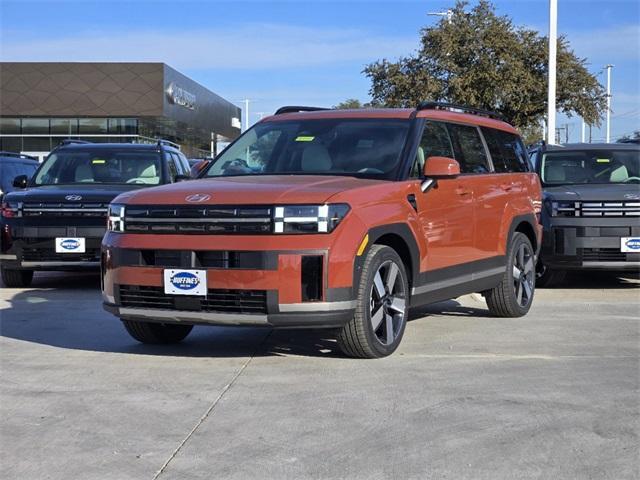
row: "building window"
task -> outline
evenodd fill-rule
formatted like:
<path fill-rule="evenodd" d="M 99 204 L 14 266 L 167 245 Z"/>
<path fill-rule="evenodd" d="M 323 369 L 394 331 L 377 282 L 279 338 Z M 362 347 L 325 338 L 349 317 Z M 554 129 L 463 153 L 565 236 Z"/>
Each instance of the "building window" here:
<path fill-rule="evenodd" d="M 49 118 L 22 118 L 22 134 L 32 134 L 49 135 Z"/>
<path fill-rule="evenodd" d="M 51 134 L 62 135 L 74 135 L 78 133 L 78 118 L 51 118 L 50 121 L 50 128 Z"/>
<path fill-rule="evenodd" d="M 0 150 L 18 153 L 22 151 L 22 137 L 1 137 L 0 140 L 1 140 L 0 145 Z"/>
<path fill-rule="evenodd" d="M 29 152 L 47 152 L 51 150 L 51 141 L 50 137 L 23 137 L 23 147 L 22 151 Z"/>
<path fill-rule="evenodd" d="M 107 134 L 107 118 L 80 118 L 79 121 L 79 134 Z"/>
<path fill-rule="evenodd" d="M 0 118 L 0 133 L 5 134 L 20 134 L 20 119 L 16 118 Z"/>
<path fill-rule="evenodd" d="M 128 118 L 110 118 L 108 121 L 108 127 L 109 133 L 114 134 L 124 134 L 133 135 L 137 134 L 137 120 Z"/>

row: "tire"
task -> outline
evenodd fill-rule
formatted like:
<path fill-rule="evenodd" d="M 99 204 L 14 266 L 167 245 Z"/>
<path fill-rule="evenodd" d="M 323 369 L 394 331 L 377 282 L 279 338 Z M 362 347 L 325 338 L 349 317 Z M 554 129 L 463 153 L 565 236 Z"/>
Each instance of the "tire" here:
<path fill-rule="evenodd" d="M 485 299 L 492 315 L 500 317 L 520 317 L 525 315 L 529 310 L 532 303 L 535 291 L 535 276 L 534 251 L 528 238 L 520 232 L 515 232 L 510 243 L 507 256 L 507 269 L 500 284 L 496 287 L 485 292 Z"/>
<path fill-rule="evenodd" d="M 396 350 L 402 339 L 406 325 L 409 307 L 409 287 L 405 267 L 400 257 L 392 248 L 381 245 L 373 245 L 365 258 L 357 292 L 357 305 L 353 318 L 341 330 L 338 337 L 338 343 L 341 349 L 347 356 L 359 358 L 381 358 L 389 355 Z"/>
<path fill-rule="evenodd" d="M 536 287 L 541 288 L 550 288 L 555 287 L 561 284 L 564 280 L 567 274 L 566 270 L 554 270 L 550 269 L 544 265 L 540 260 L 538 263 L 536 270 Z"/>
<path fill-rule="evenodd" d="M 34 273 L 33 270 L 16 270 L 1 268 L 1 276 L 3 283 L 5 287 L 14 288 L 22 288 L 27 287 L 31 285 Z"/>
<path fill-rule="evenodd" d="M 149 344 L 172 344 L 181 342 L 191 331 L 194 325 L 168 324 L 128 320 L 122 319 L 125 328 L 132 337 L 142 343 Z"/>

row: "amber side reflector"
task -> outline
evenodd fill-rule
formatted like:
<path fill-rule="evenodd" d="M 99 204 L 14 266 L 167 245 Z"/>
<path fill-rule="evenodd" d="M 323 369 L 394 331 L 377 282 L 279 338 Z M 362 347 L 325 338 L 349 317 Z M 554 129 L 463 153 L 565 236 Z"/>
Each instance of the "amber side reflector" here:
<path fill-rule="evenodd" d="M 357 251 L 357 256 L 361 256 L 364 252 L 368 243 L 369 239 L 368 234 L 366 234 L 361 243 Z"/>

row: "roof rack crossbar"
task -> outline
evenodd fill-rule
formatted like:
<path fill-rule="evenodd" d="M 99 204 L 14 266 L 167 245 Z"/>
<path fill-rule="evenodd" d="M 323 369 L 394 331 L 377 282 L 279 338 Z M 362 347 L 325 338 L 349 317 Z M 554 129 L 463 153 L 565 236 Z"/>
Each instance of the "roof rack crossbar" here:
<path fill-rule="evenodd" d="M 157 145 L 160 146 L 164 145 L 172 147 L 178 150 L 180 150 L 180 145 L 177 144 L 168 140 L 162 139 L 158 139 L 157 141 Z"/>
<path fill-rule="evenodd" d="M 460 110 L 467 113 L 484 116 L 495 119 L 506 121 L 502 115 L 496 112 L 452 103 L 429 101 L 423 101 L 418 105 L 417 110 L 426 110 L 430 109 L 451 110 L 451 109 Z"/>
<path fill-rule="evenodd" d="M 89 144 L 94 143 L 89 141 L 77 139 L 63 139 L 59 144 L 58 146 L 60 146 L 72 144 Z"/>
<path fill-rule="evenodd" d="M 283 106 L 276 110 L 274 115 L 278 115 L 287 113 L 306 112 L 316 111 L 331 110 L 328 108 L 321 107 L 299 106 Z"/>

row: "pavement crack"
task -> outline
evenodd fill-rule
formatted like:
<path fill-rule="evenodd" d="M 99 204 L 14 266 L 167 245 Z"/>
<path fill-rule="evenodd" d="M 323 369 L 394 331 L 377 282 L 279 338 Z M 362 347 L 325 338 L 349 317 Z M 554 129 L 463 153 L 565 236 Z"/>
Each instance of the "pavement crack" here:
<path fill-rule="evenodd" d="M 220 393 L 207 409 L 187 435 L 174 450 L 161 467 L 154 475 L 152 480 L 157 480 L 164 472 L 170 463 L 185 445 L 196 431 L 211 414 L 215 408 L 224 396 L 232 387 L 263 346 L 271 334 L 271 330 L 262 340 L 251 355 L 242 365 L 227 385 L 225 385 Z"/>

